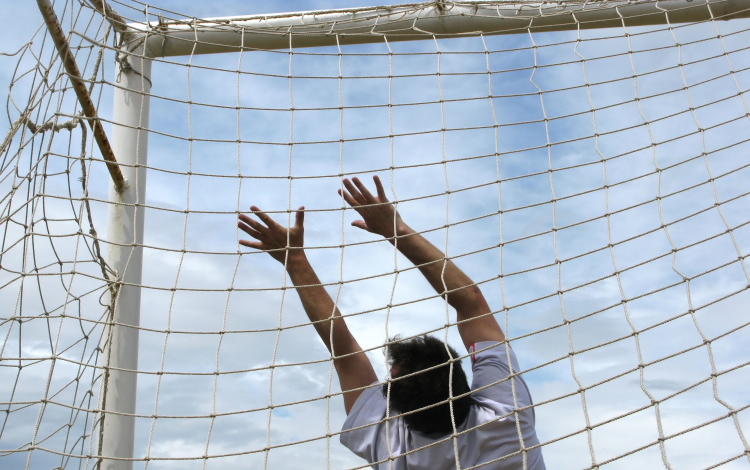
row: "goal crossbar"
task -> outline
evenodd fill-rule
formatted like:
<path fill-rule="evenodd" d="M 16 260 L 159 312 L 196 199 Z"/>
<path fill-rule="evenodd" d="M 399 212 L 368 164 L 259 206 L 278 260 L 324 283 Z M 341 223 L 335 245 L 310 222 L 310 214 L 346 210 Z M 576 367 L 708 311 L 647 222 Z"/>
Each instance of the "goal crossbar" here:
<path fill-rule="evenodd" d="M 386 36 L 390 42 L 446 37 L 511 34 L 524 33 L 656 25 L 731 19 L 750 17 L 750 0 L 684 0 L 592 2 L 579 0 L 570 2 L 515 2 L 497 1 L 475 2 L 431 2 L 401 6 L 301 12 L 283 14 L 184 20 L 161 20 L 156 22 L 128 24 L 132 31 L 131 43 L 143 44 L 145 39 L 146 54 L 152 57 L 163 57 L 255 50 L 271 50 L 383 42 Z"/>

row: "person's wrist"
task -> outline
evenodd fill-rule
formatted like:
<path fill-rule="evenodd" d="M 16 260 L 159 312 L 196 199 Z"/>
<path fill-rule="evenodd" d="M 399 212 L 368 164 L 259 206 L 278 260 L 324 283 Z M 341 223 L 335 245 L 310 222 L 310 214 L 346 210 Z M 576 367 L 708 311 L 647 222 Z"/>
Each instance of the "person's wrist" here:
<path fill-rule="evenodd" d="M 388 237 L 389 243 L 394 244 L 396 239 L 399 239 L 399 241 L 404 237 L 408 236 L 416 232 L 403 222 L 399 222 L 396 227 L 396 232 L 394 236 Z"/>
<path fill-rule="evenodd" d="M 288 249 L 287 260 L 287 264 L 288 268 L 292 268 L 307 261 L 306 255 L 303 248 L 302 247 L 298 248 Z"/>
<path fill-rule="evenodd" d="M 400 237 L 405 236 L 411 235 L 411 234 L 415 233 L 413 229 L 401 221 L 396 227 L 396 236 Z"/>

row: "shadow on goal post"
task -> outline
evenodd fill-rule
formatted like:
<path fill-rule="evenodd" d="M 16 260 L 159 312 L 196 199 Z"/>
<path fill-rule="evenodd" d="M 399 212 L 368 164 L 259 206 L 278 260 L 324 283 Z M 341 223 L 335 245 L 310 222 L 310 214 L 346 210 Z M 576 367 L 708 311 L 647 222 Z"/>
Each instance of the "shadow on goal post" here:
<path fill-rule="evenodd" d="M 643 122 L 624 125 L 622 129 L 597 129 L 596 112 L 604 114 L 614 105 L 594 106 L 589 88 L 598 85 L 586 77 L 586 64 L 598 58 L 584 58 L 575 49 L 582 65 L 584 85 L 573 87 L 588 94 L 587 110 L 576 114 L 586 116 L 590 123 L 593 116 L 594 128 L 583 137 L 555 137 L 550 129 L 557 118 L 545 108 L 545 91 L 533 81 L 537 69 L 554 65 L 539 65 L 536 63 L 537 46 L 533 41 L 537 34 L 577 30 L 579 43 L 581 31 L 607 28 L 630 40 L 631 31 L 668 31 L 674 36 L 674 30 L 687 24 L 705 24 L 715 28 L 717 22 L 750 17 L 750 0 L 566 1 L 565 2 L 438 1 L 389 6 L 205 19 L 181 17 L 179 14 L 127 0 L 104 3 L 102 0 L 56 2 L 54 8 L 46 0 L 39 0 L 40 8 L 47 8 L 49 26 L 56 11 L 61 18 L 56 26 L 61 32 L 56 37 L 50 28 L 66 68 L 58 72 L 63 85 L 70 83 L 75 89 L 83 114 L 78 114 L 76 101 L 61 101 L 60 109 L 44 110 L 33 115 L 37 122 L 53 121 L 55 118 L 78 119 L 72 126 L 87 139 L 86 123 L 95 135 L 99 157 L 79 157 L 69 150 L 67 158 L 86 166 L 107 164 L 114 179 L 110 182 L 108 201 L 98 201 L 106 205 L 106 237 L 97 238 L 87 201 L 76 218 L 80 227 L 85 226 L 86 214 L 92 229 L 73 230 L 69 234 L 91 246 L 94 266 L 101 272 L 87 275 L 101 284 L 98 294 L 107 313 L 95 320 L 93 313 L 83 330 L 100 334 L 99 347 L 86 359 L 73 360 L 57 352 L 56 345 L 49 355 L 23 351 L 20 326 L 30 319 L 20 312 L 18 301 L 10 314 L 1 314 L 4 327 L 7 328 L 1 360 L 14 371 L 16 384 L 24 382 L 19 377 L 25 364 L 49 364 L 49 379 L 42 398 L 26 399 L 22 387 L 2 388 L 9 398 L 2 398 L 7 417 L 23 406 L 38 409 L 32 437 L 27 436 L 17 445 L 0 434 L 0 462 L 23 455 L 23 459 L 12 461 L 33 469 L 32 454 L 54 455 L 61 463 L 55 468 L 96 468 L 96 469 L 129 470 L 135 467 L 163 468 L 166 463 L 200 462 L 205 468 L 213 458 L 265 454 L 264 466 L 268 464 L 268 453 L 275 448 L 284 448 L 292 444 L 271 444 L 270 420 L 276 404 L 264 407 L 269 426 L 265 445 L 243 452 L 226 447 L 222 453 L 209 452 L 210 430 L 204 453 L 151 455 L 151 436 L 148 443 L 148 456 L 134 455 L 136 418 L 152 418 L 155 424 L 158 416 L 156 409 L 153 416 L 139 414 L 135 408 L 139 370 L 139 337 L 144 330 L 165 335 L 163 350 L 166 351 L 166 337 L 174 331 L 141 327 L 144 249 L 149 244 L 144 241 L 147 175 L 152 172 L 149 160 L 151 86 L 160 80 L 158 76 L 151 78 L 152 63 L 169 61 L 173 57 L 190 57 L 202 54 L 244 53 L 244 60 L 252 60 L 252 54 L 259 51 L 280 51 L 290 54 L 305 48 L 337 47 L 339 62 L 342 56 L 342 49 L 361 44 L 385 44 L 391 56 L 390 45 L 401 41 L 428 41 L 433 43 L 454 38 L 486 38 L 499 35 L 517 35 L 529 38 L 533 45 L 525 50 L 533 51 L 535 64 L 523 67 L 537 91 L 523 95 L 541 99 L 542 118 L 534 120 L 545 128 L 542 140 L 525 143 L 525 147 L 507 151 L 498 147 L 498 128 L 532 122 L 520 117 L 518 122 L 502 123 L 496 117 L 491 125 L 452 127 L 445 124 L 444 106 L 451 101 L 487 100 L 495 117 L 495 100 L 502 99 L 504 91 L 493 89 L 493 76 L 509 70 L 490 70 L 490 56 L 498 51 L 486 48 L 485 51 L 473 52 L 487 58 L 484 80 L 489 80 L 489 89 L 471 98 L 443 99 L 442 91 L 439 99 L 431 103 L 439 106 L 442 125 L 424 131 L 400 132 L 390 122 L 390 131 L 373 137 L 345 139 L 343 130 L 344 112 L 349 112 L 343 102 L 329 109 L 341 113 L 341 138 L 329 142 L 343 147 L 344 143 L 380 138 L 391 142 L 391 158 L 370 168 L 370 172 L 383 171 L 393 174 L 410 165 L 393 165 L 393 138 L 430 133 L 443 136 L 443 157 L 436 165 L 445 168 L 447 187 L 447 163 L 489 157 L 493 164 L 504 157 L 537 150 L 549 157 L 549 168 L 506 177 L 499 172 L 489 184 L 480 184 L 494 187 L 497 195 L 501 184 L 511 185 L 512 180 L 540 175 L 552 182 L 554 172 L 562 170 L 553 167 L 551 154 L 556 146 L 585 140 L 599 168 L 605 168 L 604 183 L 594 188 L 581 189 L 571 195 L 556 196 L 553 184 L 552 195 L 543 200 L 518 206 L 532 210 L 534 207 L 549 206 L 552 209 L 552 228 L 516 238 L 499 233 L 500 241 L 491 247 L 502 251 L 509 244 L 543 234 L 553 240 L 556 259 L 551 263 L 500 273 L 481 282 L 502 282 L 513 274 L 552 268 L 557 289 L 550 294 L 541 292 L 535 299 L 558 298 L 561 306 L 563 295 L 586 286 L 593 280 L 566 287 L 560 277 L 561 265 L 568 260 L 571 264 L 586 254 L 557 258 L 558 232 L 574 228 L 584 222 L 565 224 L 554 220 L 556 206 L 566 199 L 598 191 L 607 202 L 612 189 L 623 181 L 607 181 L 605 162 L 616 158 L 626 158 L 629 151 L 605 156 L 599 146 L 599 139 L 631 127 L 645 128 L 650 133 L 663 119 L 647 119 L 639 104 L 651 96 L 638 96 L 637 75 L 632 56 L 644 51 L 631 48 L 627 53 L 617 53 L 633 70 L 633 76 L 626 79 L 635 82 L 636 96 L 627 102 L 637 107 Z M 750 460 L 750 450 L 738 414 L 750 406 L 750 400 L 738 404 L 724 399 L 717 390 L 717 380 L 724 374 L 748 366 L 747 348 L 737 364 L 722 370 L 715 365 L 710 343 L 744 329 L 750 320 L 747 310 L 738 313 L 738 324 L 717 335 L 704 334 L 695 319 L 699 345 L 671 353 L 670 357 L 701 347 L 706 347 L 712 371 L 699 382 L 713 384 L 715 401 L 725 408 L 724 414 L 696 427 L 670 434 L 663 431 L 658 406 L 669 398 L 696 386 L 683 387 L 674 394 L 656 400 L 643 381 L 644 369 L 668 357 L 649 362 L 642 358 L 638 338 L 655 326 L 638 326 L 628 317 L 627 302 L 667 289 L 666 287 L 629 297 L 624 291 L 619 269 L 615 261 L 616 246 L 629 240 L 614 242 L 607 227 L 608 241 L 586 253 L 599 250 L 611 258 L 615 270 L 604 277 L 617 285 L 621 299 L 614 303 L 624 308 L 630 331 L 625 337 L 635 339 L 639 365 L 584 386 L 577 376 L 573 364 L 576 355 L 604 346 L 619 339 L 581 349 L 573 347 L 572 330 L 586 318 L 612 307 L 604 307 L 575 319 L 566 317 L 565 308 L 557 325 L 564 332 L 570 347 L 569 353 L 534 367 L 537 369 L 551 362 L 567 362 L 578 388 L 563 395 L 544 398 L 539 405 L 572 396 L 581 401 L 585 419 L 582 429 L 546 440 L 541 439 L 543 448 L 572 435 L 586 436 L 591 458 L 588 468 L 617 463 L 618 460 L 646 448 L 657 449 L 666 468 L 672 468 L 667 453 L 669 438 L 684 434 L 721 419 L 731 423 L 737 433 L 731 438 L 742 443 L 744 450 L 712 463 L 710 467 Z M 669 286 L 687 288 L 688 308 L 674 318 L 695 318 L 695 312 L 702 308 L 744 292 L 750 280 L 747 279 L 746 257 L 748 245 L 743 241 L 748 236 L 735 234 L 747 229 L 747 191 L 722 198 L 717 193 L 716 180 L 731 174 L 743 178 L 745 186 L 750 180 L 745 172 L 747 161 L 715 174 L 708 168 L 708 174 L 688 189 L 703 185 L 712 189 L 713 199 L 707 208 L 702 208 L 677 220 L 666 220 L 663 217 L 656 229 L 632 236 L 635 238 L 656 231 L 670 241 L 666 252 L 651 259 L 671 259 L 671 268 L 680 278 Z M 640 374 L 639 386 L 651 402 L 640 410 L 654 408 L 659 436 L 653 442 L 600 460 L 595 458 L 592 433 L 598 426 L 624 416 L 613 416 L 597 423 L 589 419 L 585 394 L 598 384 L 605 383 L 630 372 Z M 725 224 L 720 235 L 712 235 L 705 240 L 726 236 L 731 241 L 734 257 L 718 267 L 710 267 L 688 275 L 676 268 L 675 254 L 696 245 L 682 246 L 672 241 L 669 230 L 674 223 L 714 210 Z M 19 182 L 7 183 L 13 179 L 11 170 L 16 170 L 32 139 L 42 139 L 45 132 L 49 134 L 66 130 L 51 126 L 46 130 L 31 125 L 33 107 L 21 109 L 19 119 L 13 124 L 1 150 L 6 157 L 0 175 L 8 187 L 0 222 L 8 227 L 17 215 L 17 197 L 15 196 Z M 730 136 L 721 149 L 747 152 L 748 146 L 742 147 L 750 138 L 744 85 L 749 82 L 744 77 L 736 78 L 750 66 L 746 56 L 740 56 L 744 49 L 728 50 L 726 46 L 720 56 L 728 68 L 724 75 L 737 86 L 728 92 L 730 98 L 718 98 L 716 102 L 731 99 L 744 106 L 744 113 L 729 121 L 740 122 L 744 129 Z M 77 57 L 80 63 L 83 51 L 89 51 L 86 65 L 79 64 L 84 72 L 92 72 L 91 54 L 103 51 L 104 57 L 115 56 L 117 80 L 105 84 L 112 89 L 111 119 L 103 114 L 94 92 L 104 81 L 98 82 L 99 64 L 94 68 L 91 80 L 73 70 Z M 454 156 L 445 150 L 445 133 L 481 128 L 494 132 L 494 151 L 487 155 Z M 739 270 L 738 280 L 732 279 L 732 289 L 719 297 L 693 306 L 690 293 L 690 281 L 728 265 Z M 85 369 L 92 375 L 91 383 L 77 387 L 71 403 L 61 405 L 50 390 L 56 360 Z M 31 255 L 26 247 L 18 257 L 19 266 L 9 267 L 15 260 L 7 243 L 0 256 L 6 256 L 2 263 L 2 288 L 10 300 L 10 292 L 31 278 L 41 277 L 43 270 L 28 270 L 20 265 Z M 704 135 L 709 127 L 700 127 L 696 113 L 713 103 L 692 106 L 682 111 L 688 117 L 692 116 L 698 129 L 692 135 L 700 135 L 701 144 L 689 159 L 709 162 Z M 649 203 L 659 205 L 659 214 L 661 218 L 661 200 L 686 189 L 661 192 L 643 202 L 607 211 L 590 219 L 608 223 L 613 215 Z M 41 424 L 48 405 L 64 407 L 70 414 L 47 434 L 55 438 L 46 438 Z M 66 288 L 61 310 L 46 311 L 36 317 L 57 318 L 62 326 L 67 306 L 78 301 L 82 294 L 72 294 L 72 282 Z M 733 201 L 744 201 L 745 218 L 735 222 L 724 214 L 725 205 Z M 89 23 L 101 22 L 100 30 L 88 34 L 88 26 L 78 19 L 68 32 L 72 23 L 64 18 L 79 18 L 72 13 L 79 10 L 90 16 Z M 508 302 L 496 311 L 507 322 L 508 312 L 529 304 L 531 301 Z M 338 439 L 338 429 L 327 428 L 326 434 L 315 438 L 327 441 L 326 459 L 329 459 L 330 441 Z M 85 170 L 81 177 L 85 191 L 80 196 L 70 196 L 72 203 L 97 199 L 89 197 Z M 423 72 L 426 77 L 461 76 L 461 70 Z M 663 143 L 652 136 L 651 143 L 642 150 L 650 155 L 653 152 L 653 161 L 656 162 L 655 148 Z M 548 327 L 520 334 L 509 331 L 510 341 L 546 331 Z M 216 382 L 214 382 L 213 411 L 201 417 L 213 421 L 220 413 L 216 413 Z M 517 209 L 499 207 L 489 215 L 501 218 Z M 655 166 L 649 173 L 661 182 L 662 172 L 670 168 Z M 341 178 L 353 175 L 342 171 L 325 175 L 340 183 Z M 391 70 L 376 78 L 391 84 L 395 74 Z M 401 204 L 426 198 L 426 194 L 396 200 Z M 228 297 L 236 290 L 233 278 L 229 286 L 220 290 Z M 274 359 L 264 370 L 270 369 L 272 383 L 278 335 L 274 346 Z M 182 259 L 191 252 L 185 245 L 175 251 Z M 164 352 L 159 372 L 148 372 L 159 379 L 164 375 Z M 685 81 L 681 88 L 690 100 L 691 84 Z M 45 196 L 45 190 L 32 191 L 29 200 Z M 174 171 L 189 178 L 194 174 L 190 168 Z M 714 40 L 724 45 L 724 37 L 717 28 Z M 685 80 L 682 61 L 670 67 L 680 72 Z M 181 289 L 176 279 L 173 286 L 163 289 L 172 293 Z M 216 374 L 205 373 L 215 379 L 226 372 L 219 372 L 217 349 Z M 340 82 L 344 79 L 340 68 L 331 78 Z M 241 106 L 238 87 L 237 109 L 238 129 Z M 53 150 L 37 158 L 50 159 L 57 154 Z M 439 193 L 447 198 L 454 197 L 451 188 Z M 75 276 L 76 270 L 59 272 L 59 276 Z M 457 222 L 448 220 L 446 201 L 445 229 Z M 38 233 L 18 235 L 19 239 L 32 239 Z M 299 112 L 292 104 L 283 108 L 293 114 Z M 279 216 L 288 217 L 290 207 L 278 211 Z M 294 130 L 286 145 L 291 155 Z M 741 63 L 735 67 L 729 59 L 736 55 Z M 65 442 L 56 441 L 67 426 Z M 238 130 L 237 146 L 246 144 Z M 670 48 L 679 49 L 682 46 L 676 38 Z M 329 376 L 326 404 L 332 394 Z M 292 193 L 292 172 L 288 178 L 289 195 Z M 391 109 L 396 104 L 382 103 L 377 106 Z M 37 59 L 36 73 L 41 73 L 41 59 Z M 224 325 L 215 333 L 222 335 L 228 331 Z M 193 142 L 192 126 L 189 136 L 180 139 Z M 341 282 L 326 285 L 341 290 Z M 268 330 L 281 332 L 280 312 L 279 325 Z M 378 350 L 385 344 L 382 342 L 369 350 Z M 75 387 L 83 375 L 79 368 Z M 72 427 L 80 431 L 80 435 L 71 435 Z M 177 212 L 186 214 L 192 211 L 189 207 Z M 241 210 L 238 200 L 233 216 Z M 84 403 L 85 396 L 98 402 Z M 87 415 L 81 427 L 79 415 Z M 568 46 L 572 49 L 577 47 L 575 39 Z M 342 212 L 342 208 L 319 209 Z M 465 216 L 461 224 L 476 216 Z M 192 107 L 191 97 L 183 102 Z M 549 458 L 550 468 L 558 463 Z M 382 310 L 390 312 L 391 302 Z M 18 358 L 10 350 L 20 351 Z M 360 104 L 359 108 L 377 107 Z M 289 82 L 294 76 L 289 68 Z M 12 430 L 4 427 L 5 436 Z M 48 238 L 55 239 L 51 229 Z M 637 29 L 652 25 L 653 29 Z"/>

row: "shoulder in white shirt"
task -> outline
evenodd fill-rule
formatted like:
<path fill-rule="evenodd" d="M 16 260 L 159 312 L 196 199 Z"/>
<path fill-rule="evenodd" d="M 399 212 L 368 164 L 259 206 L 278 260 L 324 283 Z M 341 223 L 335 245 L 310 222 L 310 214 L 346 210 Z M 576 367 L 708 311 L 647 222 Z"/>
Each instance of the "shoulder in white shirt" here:
<path fill-rule="evenodd" d="M 467 419 L 457 427 L 456 437 L 460 467 L 465 468 L 492 461 L 480 468 L 487 470 L 506 470 L 515 469 L 544 470 L 545 466 L 535 431 L 535 417 L 527 385 L 520 376 L 510 377 L 511 369 L 516 374 L 520 369 L 513 350 L 505 343 L 481 342 L 472 346 L 472 351 L 479 351 L 472 356 L 473 368 L 472 394 L 473 402 Z M 401 416 L 386 421 L 386 400 L 380 385 L 364 390 L 352 408 L 344 424 L 340 442 L 357 455 L 367 460 L 377 470 L 389 468 L 388 459 L 393 461 L 392 470 L 448 470 L 457 468 L 452 435 L 426 435 L 409 429 Z M 391 409 L 390 416 L 398 413 Z M 516 418 L 521 426 L 516 427 Z"/>

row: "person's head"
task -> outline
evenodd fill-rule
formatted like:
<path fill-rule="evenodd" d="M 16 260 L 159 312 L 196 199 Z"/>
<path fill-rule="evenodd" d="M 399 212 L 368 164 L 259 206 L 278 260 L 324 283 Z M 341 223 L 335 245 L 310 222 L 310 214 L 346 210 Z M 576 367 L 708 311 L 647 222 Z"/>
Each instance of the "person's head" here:
<path fill-rule="evenodd" d="M 450 360 L 460 357 L 451 346 L 447 350 L 444 342 L 434 337 L 425 335 L 404 341 L 393 338 L 388 347 L 388 361 L 391 366 L 392 378 L 396 379 L 410 374 L 417 373 L 411 376 L 392 381 L 390 387 L 390 406 L 400 413 L 405 413 L 432 405 L 436 403 L 446 402 L 418 412 L 405 415 L 404 420 L 410 429 L 424 433 L 440 433 L 447 434 L 453 432 L 449 400 Z M 462 395 L 470 391 L 467 379 L 459 361 L 454 361 L 452 369 L 452 396 Z M 468 395 L 452 401 L 456 427 L 462 424 L 468 415 L 472 399 Z M 383 394 L 387 394 L 388 384 L 383 384 Z"/>

